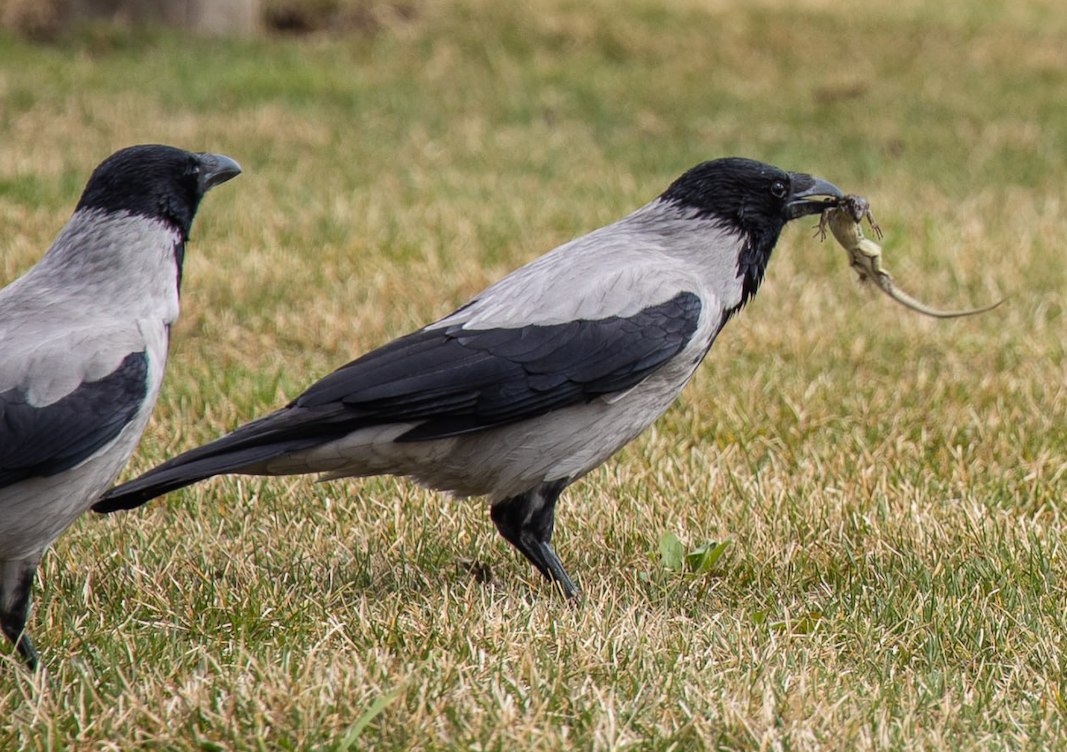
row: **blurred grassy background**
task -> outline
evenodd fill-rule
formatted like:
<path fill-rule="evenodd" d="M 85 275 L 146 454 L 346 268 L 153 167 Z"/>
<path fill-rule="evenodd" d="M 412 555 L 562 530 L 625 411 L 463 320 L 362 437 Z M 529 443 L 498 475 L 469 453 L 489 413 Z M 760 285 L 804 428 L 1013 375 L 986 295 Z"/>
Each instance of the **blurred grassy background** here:
<path fill-rule="evenodd" d="M 454 502 L 391 479 L 313 485 L 305 479 L 212 481 L 128 515 L 81 520 L 46 559 L 32 625 L 51 676 L 37 683 L 7 662 L 0 679 L 0 748 L 455 748 L 1006 748 L 1056 746 L 1064 729 L 1064 493 L 1067 488 L 1063 239 L 1067 232 L 1067 11 L 1051 0 L 982 3 L 872 0 L 852 10 L 828 1 L 540 0 L 519 4 L 464 0 L 365 6 L 374 22 L 309 24 L 312 33 L 226 40 L 95 25 L 45 42 L 0 35 L 0 283 L 8 283 L 37 260 L 70 212 L 90 170 L 115 148 L 143 141 L 230 153 L 246 174 L 209 195 L 195 224 L 165 390 L 130 474 L 277 405 L 352 356 L 447 312 L 506 271 L 649 200 L 692 163 L 735 153 L 818 174 L 869 198 L 886 233 L 886 264 L 914 295 L 951 308 L 1009 296 L 995 313 L 956 322 L 926 321 L 855 285 L 843 253 L 799 223 L 785 232 L 760 295 L 727 329 L 679 403 L 655 428 L 565 495 L 556 547 L 589 596 L 581 609 L 567 609 L 497 537 L 480 502 Z M 667 530 L 692 547 L 708 539 L 732 542 L 710 575 L 672 571 L 660 562 L 659 537 Z M 491 567 L 492 585 L 471 577 L 466 558 Z"/>

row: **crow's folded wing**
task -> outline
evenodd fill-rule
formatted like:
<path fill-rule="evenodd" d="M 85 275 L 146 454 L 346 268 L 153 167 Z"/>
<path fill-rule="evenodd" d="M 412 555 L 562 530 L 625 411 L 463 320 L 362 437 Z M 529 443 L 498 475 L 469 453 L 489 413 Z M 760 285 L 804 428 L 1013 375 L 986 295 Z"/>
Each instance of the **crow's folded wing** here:
<path fill-rule="evenodd" d="M 28 478 L 51 476 L 78 465 L 115 438 L 140 410 L 148 390 L 148 365 L 145 351 L 129 353 L 112 372 L 95 381 L 85 382 L 59 399 L 45 405 L 35 405 L 26 387 L 14 387 L 0 393 L 0 489 Z"/>
<path fill-rule="evenodd" d="M 105 494 L 92 509 L 104 513 L 136 507 L 154 497 L 213 475 L 242 471 L 284 454 L 309 449 L 365 428 L 395 424 L 410 427 L 394 440 L 403 442 L 448 438 L 540 416 L 554 410 L 588 402 L 598 397 L 622 392 L 640 383 L 686 347 L 698 327 L 702 305 L 697 295 L 683 291 L 665 302 L 647 307 L 632 315 L 558 324 L 492 329 L 464 329 L 461 325 L 428 327 L 384 345 L 321 379 L 286 407 L 244 425 L 214 441 L 188 451 Z"/>
<path fill-rule="evenodd" d="M 530 418 L 634 387 L 684 348 L 696 330 L 702 305 L 694 293 L 685 292 L 629 316 L 510 328 L 468 330 L 459 325 L 419 330 L 373 351 L 326 376 L 295 400 L 289 407 L 314 413 L 322 409 L 334 414 L 328 430 L 391 423 L 416 423 L 398 441 L 413 441 L 449 437 Z"/>

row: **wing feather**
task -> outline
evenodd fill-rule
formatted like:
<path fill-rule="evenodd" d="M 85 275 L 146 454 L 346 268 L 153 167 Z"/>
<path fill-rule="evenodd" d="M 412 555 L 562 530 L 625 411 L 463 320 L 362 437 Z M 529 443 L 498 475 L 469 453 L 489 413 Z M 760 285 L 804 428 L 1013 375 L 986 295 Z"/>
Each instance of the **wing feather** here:
<path fill-rule="evenodd" d="M 423 329 L 384 346 L 326 376 L 295 400 L 289 408 L 312 410 L 340 402 L 347 411 L 352 429 L 373 424 L 422 422 L 399 439 L 405 441 L 441 438 L 535 417 L 546 412 L 634 386 L 685 347 L 697 326 L 702 304 L 694 293 L 682 292 L 671 299 L 628 316 L 546 325 L 468 331 L 460 326 Z"/>
<path fill-rule="evenodd" d="M 24 388 L 16 387 L 0 393 L 0 489 L 30 477 L 47 477 L 76 466 L 116 437 L 138 412 L 148 392 L 148 366 L 146 352 L 129 353 L 114 371 L 98 380 L 81 384 L 78 388 L 56 401 L 43 406 L 35 406 Z"/>

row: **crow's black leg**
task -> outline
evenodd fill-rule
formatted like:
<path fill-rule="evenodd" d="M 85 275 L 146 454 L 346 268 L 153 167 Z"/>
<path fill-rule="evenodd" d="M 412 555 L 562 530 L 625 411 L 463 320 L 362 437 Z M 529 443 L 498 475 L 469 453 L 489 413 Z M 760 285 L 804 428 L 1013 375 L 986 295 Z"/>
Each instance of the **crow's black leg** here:
<path fill-rule="evenodd" d="M 8 639 L 13 643 L 31 671 L 38 668 L 38 654 L 25 628 L 29 615 L 32 586 L 38 562 L 34 560 L 0 561 L 0 628 Z"/>
<path fill-rule="evenodd" d="M 579 591 L 569 576 L 551 545 L 554 522 L 555 505 L 560 494 L 567 483 L 566 479 L 543 484 L 522 494 L 502 500 L 491 507 L 491 517 L 501 535 L 514 546 L 547 578 L 557 584 L 568 599 L 576 597 Z"/>

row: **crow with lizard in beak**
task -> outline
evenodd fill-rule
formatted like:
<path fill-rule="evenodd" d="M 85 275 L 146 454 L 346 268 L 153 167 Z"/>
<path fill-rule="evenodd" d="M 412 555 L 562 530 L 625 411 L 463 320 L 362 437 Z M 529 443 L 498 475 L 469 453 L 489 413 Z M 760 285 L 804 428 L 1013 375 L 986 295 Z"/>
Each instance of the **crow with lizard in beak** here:
<path fill-rule="evenodd" d="M 659 196 L 622 219 L 562 245 L 499 280 L 448 316 L 373 350 L 317 381 L 289 404 L 203 446 L 188 451 L 107 493 L 93 508 L 100 513 L 132 508 L 171 491 L 219 474 L 281 475 L 315 473 L 326 479 L 383 474 L 407 476 L 424 485 L 462 497 L 485 496 L 497 530 L 570 599 L 579 593 L 551 544 L 557 502 L 563 489 L 609 458 L 657 419 L 678 396 L 727 322 L 757 292 L 780 232 L 791 219 L 819 213 L 843 194 L 824 180 L 741 157 L 703 162 L 684 173 Z"/>

